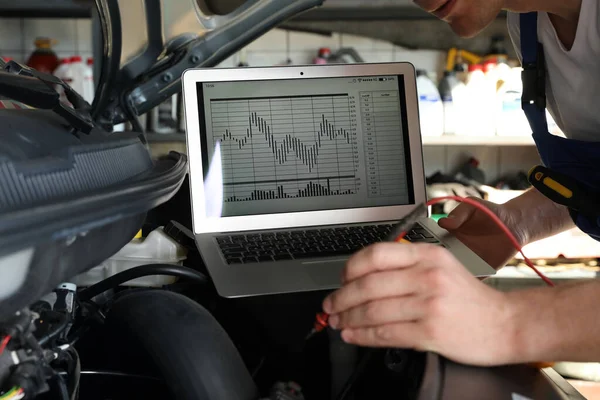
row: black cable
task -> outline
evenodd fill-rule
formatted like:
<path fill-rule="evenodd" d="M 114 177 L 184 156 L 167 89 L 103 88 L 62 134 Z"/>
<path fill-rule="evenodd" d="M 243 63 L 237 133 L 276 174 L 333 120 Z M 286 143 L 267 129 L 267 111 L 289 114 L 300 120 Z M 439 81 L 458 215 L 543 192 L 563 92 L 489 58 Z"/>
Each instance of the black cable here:
<path fill-rule="evenodd" d="M 68 393 L 67 386 L 62 376 L 57 373 L 57 374 L 54 375 L 54 382 L 56 387 L 56 391 L 58 395 L 57 399 L 62 400 L 70 400 L 69 394 Z"/>
<path fill-rule="evenodd" d="M 133 268 L 119 273 L 85 289 L 80 292 L 79 297 L 81 301 L 87 301 L 104 292 L 131 280 L 146 276 L 159 275 L 166 275 L 189 279 L 203 285 L 207 285 L 210 281 L 207 276 L 193 269 L 176 265 L 164 264 L 150 264 Z"/>
<path fill-rule="evenodd" d="M 156 382 L 165 383 L 161 378 L 151 376 L 135 374 L 117 371 L 101 370 L 82 370 L 80 375 L 101 376 L 105 376 L 119 378 L 133 379 L 146 380 Z M 68 374 L 65 370 L 58 373 L 62 376 L 67 376 Z"/>
<path fill-rule="evenodd" d="M 58 337 L 67 327 L 69 323 L 69 319 L 67 315 L 62 313 L 55 312 L 46 312 L 43 317 L 46 318 L 46 323 L 52 323 L 52 330 L 45 334 L 45 335 L 38 339 L 39 346 L 44 346 L 52 340 Z"/>
<path fill-rule="evenodd" d="M 78 352 L 76 350 L 74 347 L 71 347 L 66 350 L 66 353 L 74 363 L 73 367 L 69 369 L 68 382 L 69 382 L 68 387 L 70 395 L 70 400 L 77 400 L 79 396 L 79 390 L 81 374 L 81 364 Z"/>

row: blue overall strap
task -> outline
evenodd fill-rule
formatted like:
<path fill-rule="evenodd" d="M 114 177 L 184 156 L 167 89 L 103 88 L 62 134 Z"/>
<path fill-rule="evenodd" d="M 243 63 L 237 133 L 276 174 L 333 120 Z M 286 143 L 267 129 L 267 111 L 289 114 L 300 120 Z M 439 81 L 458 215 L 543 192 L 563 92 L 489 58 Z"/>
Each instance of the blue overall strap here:
<path fill-rule="evenodd" d="M 536 12 L 522 13 L 520 16 L 520 33 L 523 70 L 522 75 L 523 87 L 522 108 L 526 115 L 534 133 L 548 133 L 548 126 L 545 111 L 546 105 L 545 84 L 545 63 L 543 49 L 541 45 L 538 41 L 537 29 L 538 21 L 538 16 Z"/>

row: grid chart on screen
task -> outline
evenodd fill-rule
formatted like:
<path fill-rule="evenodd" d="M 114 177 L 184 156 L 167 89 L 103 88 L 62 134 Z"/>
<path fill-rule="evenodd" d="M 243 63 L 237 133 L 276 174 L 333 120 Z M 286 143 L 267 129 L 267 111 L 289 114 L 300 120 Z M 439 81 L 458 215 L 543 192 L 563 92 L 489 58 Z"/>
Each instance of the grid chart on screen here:
<path fill-rule="evenodd" d="M 357 173 L 359 165 L 356 142 L 356 126 L 352 124 L 356 117 L 355 99 L 347 94 L 329 94 L 323 95 L 217 99 L 210 100 L 213 140 L 220 143 L 223 168 L 224 202 L 235 202 L 309 197 L 353 195 L 357 193 Z"/>

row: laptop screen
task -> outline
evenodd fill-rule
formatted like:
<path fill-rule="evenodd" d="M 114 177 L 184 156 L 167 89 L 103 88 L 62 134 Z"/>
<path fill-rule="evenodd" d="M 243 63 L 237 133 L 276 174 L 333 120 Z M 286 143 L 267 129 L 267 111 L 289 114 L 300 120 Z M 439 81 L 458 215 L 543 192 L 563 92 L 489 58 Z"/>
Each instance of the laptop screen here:
<path fill-rule="evenodd" d="M 403 205 L 414 204 L 414 192 L 411 169 L 404 83 L 404 76 L 331 77 L 329 78 L 198 83 L 199 120 L 205 123 L 200 127 L 207 210 L 218 209 L 221 217 Z"/>

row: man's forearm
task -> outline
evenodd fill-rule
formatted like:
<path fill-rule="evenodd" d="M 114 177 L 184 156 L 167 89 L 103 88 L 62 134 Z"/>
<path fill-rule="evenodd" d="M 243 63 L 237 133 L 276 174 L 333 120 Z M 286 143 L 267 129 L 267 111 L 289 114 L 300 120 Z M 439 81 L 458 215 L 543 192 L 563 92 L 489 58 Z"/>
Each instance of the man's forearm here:
<path fill-rule="evenodd" d="M 535 189 L 530 189 L 522 195 L 506 203 L 506 207 L 510 210 L 512 216 L 511 227 L 524 244 L 532 243 L 532 242 L 546 238 L 571 228 L 575 226 L 566 207 L 556 204 Z"/>
<path fill-rule="evenodd" d="M 509 315 L 506 335 L 502 337 L 507 339 L 506 348 L 511 354 L 507 358 L 512 363 L 543 361 L 564 361 L 587 362 L 600 360 L 600 318 L 598 318 L 598 300 L 600 296 L 600 281 L 592 281 L 583 283 L 568 284 L 554 288 L 545 288 L 511 292 L 507 294 L 507 311 Z"/>

